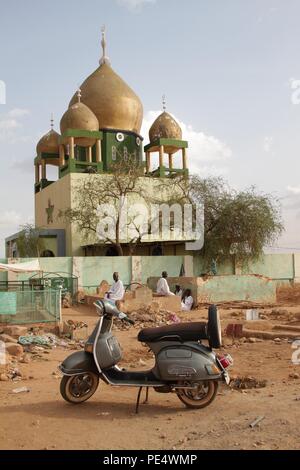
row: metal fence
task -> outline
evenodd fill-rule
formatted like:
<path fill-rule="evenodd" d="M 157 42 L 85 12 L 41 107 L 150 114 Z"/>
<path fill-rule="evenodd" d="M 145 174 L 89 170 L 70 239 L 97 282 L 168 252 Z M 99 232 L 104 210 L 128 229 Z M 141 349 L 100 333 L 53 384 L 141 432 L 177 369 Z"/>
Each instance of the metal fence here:
<path fill-rule="evenodd" d="M 58 289 L 46 289 L 41 291 L 37 290 L 17 291 L 0 292 L 0 323 L 20 324 L 31 323 L 43 323 L 59 321 L 61 317 L 61 291 Z"/>

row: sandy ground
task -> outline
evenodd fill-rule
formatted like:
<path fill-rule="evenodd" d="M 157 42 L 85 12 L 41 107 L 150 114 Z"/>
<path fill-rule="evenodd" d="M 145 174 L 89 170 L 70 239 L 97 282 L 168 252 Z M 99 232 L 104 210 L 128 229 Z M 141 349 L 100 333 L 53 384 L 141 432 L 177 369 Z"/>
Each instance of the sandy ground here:
<path fill-rule="evenodd" d="M 259 379 L 267 379 L 266 388 L 246 390 L 233 390 L 222 384 L 215 400 L 209 407 L 202 410 L 187 410 L 175 394 L 160 394 L 150 391 L 150 403 L 141 405 L 139 415 L 134 414 L 137 389 L 118 387 L 110 387 L 101 382 L 96 394 L 86 403 L 79 405 L 68 404 L 60 397 L 59 386 L 60 379 L 55 373 L 60 362 L 73 351 L 58 347 L 29 364 L 20 364 L 19 368 L 28 379 L 17 382 L 0 382 L 0 449 L 284 449 L 298 449 L 300 445 L 300 379 L 289 378 L 290 373 L 300 372 L 300 367 L 291 363 L 292 348 L 290 343 L 284 342 L 278 344 L 270 340 L 252 343 L 234 343 L 227 337 L 224 349 L 234 357 L 233 375 L 249 375 Z M 123 366 L 143 369 L 152 365 L 153 360 L 144 347 L 136 341 L 137 329 L 133 328 L 116 333 L 124 351 Z M 93 312 L 82 307 L 78 309 L 64 309 L 64 317 L 87 322 L 91 330 L 97 319 Z M 205 318 L 205 310 L 188 313 L 188 319 L 195 320 Z M 223 327 L 230 320 L 232 311 L 220 309 Z M 28 386 L 30 393 L 12 394 L 12 388 Z M 252 429 L 249 425 L 259 416 L 265 416 L 260 424 Z M 144 365 L 138 366 L 141 358 Z"/>

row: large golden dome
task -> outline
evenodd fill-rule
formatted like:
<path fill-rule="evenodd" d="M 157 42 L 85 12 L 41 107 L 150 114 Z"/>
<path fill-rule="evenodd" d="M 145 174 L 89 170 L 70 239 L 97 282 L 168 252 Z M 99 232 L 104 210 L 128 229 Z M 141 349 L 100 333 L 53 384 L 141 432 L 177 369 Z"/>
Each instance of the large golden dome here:
<path fill-rule="evenodd" d="M 141 127 L 143 116 L 143 107 L 139 98 L 127 84 L 118 76 L 107 62 L 103 61 L 99 67 L 81 84 L 82 102 L 91 109 L 96 116 L 99 122 L 99 129 L 115 129 L 139 133 Z M 70 102 L 70 106 L 74 105 L 77 100 L 76 93 Z"/>
<path fill-rule="evenodd" d="M 161 138 L 169 139 L 182 140 L 182 131 L 179 125 L 173 117 L 168 113 L 165 110 L 154 122 L 151 127 L 149 131 L 149 138 L 151 143 Z"/>
<path fill-rule="evenodd" d="M 49 132 L 43 136 L 39 141 L 36 148 L 37 152 L 37 154 L 45 153 L 52 154 L 58 154 L 59 152 L 59 142 L 60 136 L 57 132 L 52 129 Z"/>

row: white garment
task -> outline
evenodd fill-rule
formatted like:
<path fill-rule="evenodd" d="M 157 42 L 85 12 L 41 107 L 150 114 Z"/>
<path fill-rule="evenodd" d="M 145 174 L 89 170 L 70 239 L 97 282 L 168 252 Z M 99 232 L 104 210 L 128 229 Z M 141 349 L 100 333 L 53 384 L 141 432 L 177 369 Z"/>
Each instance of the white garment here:
<path fill-rule="evenodd" d="M 193 303 L 193 297 L 191 296 L 189 296 L 185 298 L 184 301 L 181 302 L 181 306 L 183 311 L 190 311 L 192 309 Z"/>
<path fill-rule="evenodd" d="M 109 295 L 109 300 L 114 301 L 122 300 L 124 296 L 125 290 L 123 284 L 124 283 L 120 280 L 117 280 L 119 281 L 113 283 L 109 291 L 107 292 L 111 295 Z"/>
<path fill-rule="evenodd" d="M 177 292 L 176 293 L 175 295 L 181 297 L 182 297 L 183 292 L 181 289 Z"/>
<path fill-rule="evenodd" d="M 166 279 L 162 277 L 162 278 L 159 279 L 157 285 L 157 294 L 168 296 L 173 295 L 175 294 L 170 291 L 170 289 L 168 283 Z"/>

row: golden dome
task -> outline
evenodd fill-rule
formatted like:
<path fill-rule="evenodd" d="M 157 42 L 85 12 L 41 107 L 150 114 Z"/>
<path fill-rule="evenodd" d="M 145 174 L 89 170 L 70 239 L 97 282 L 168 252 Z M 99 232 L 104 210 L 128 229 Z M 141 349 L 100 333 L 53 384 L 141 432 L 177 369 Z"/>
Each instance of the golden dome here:
<path fill-rule="evenodd" d="M 77 103 L 73 104 L 65 113 L 62 118 L 60 122 L 60 128 L 62 134 L 69 129 L 80 130 L 95 131 L 99 131 L 99 123 L 97 118 L 95 115 L 84 103 L 80 102 L 80 96 L 81 98 L 80 91 L 77 94 Z M 95 144 L 95 139 L 84 138 L 80 138 L 76 137 L 74 141 L 80 146 L 91 146 Z"/>
<path fill-rule="evenodd" d="M 91 109 L 96 116 L 99 122 L 99 129 L 115 129 L 139 133 L 141 127 L 143 116 L 143 107 L 139 98 L 127 84 L 113 70 L 105 59 L 98 68 L 81 84 L 82 102 Z M 71 100 L 70 106 L 74 105 L 77 100 L 76 93 Z"/>
<path fill-rule="evenodd" d="M 59 143 L 60 135 L 52 128 L 49 132 L 42 137 L 39 141 L 36 148 L 37 152 L 37 154 L 45 153 L 52 154 L 58 154 L 59 152 Z"/>
<path fill-rule="evenodd" d="M 165 110 L 154 122 L 151 127 L 149 131 L 149 138 L 151 143 L 161 138 L 169 139 L 182 140 L 182 131 L 179 125 L 173 117 L 168 113 Z"/>

